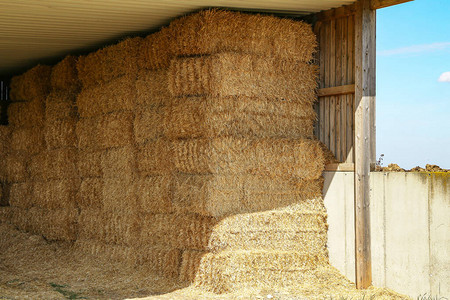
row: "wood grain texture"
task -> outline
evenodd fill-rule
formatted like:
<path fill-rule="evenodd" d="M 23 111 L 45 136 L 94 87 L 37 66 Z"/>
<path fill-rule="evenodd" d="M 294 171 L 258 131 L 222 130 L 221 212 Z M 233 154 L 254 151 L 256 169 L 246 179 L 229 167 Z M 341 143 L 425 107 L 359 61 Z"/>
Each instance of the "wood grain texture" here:
<path fill-rule="evenodd" d="M 358 288 L 363 289 L 369 287 L 372 281 L 371 260 L 370 225 L 370 183 L 369 179 L 370 173 L 370 131 L 371 127 L 370 106 L 371 99 L 374 95 L 375 74 L 371 56 L 375 54 L 375 47 L 372 35 L 375 35 L 375 11 L 370 9 L 370 0 L 361 0 L 358 2 L 355 22 L 355 83 L 356 87 L 355 92 L 355 253 L 356 255 L 355 260 L 356 264 L 355 269 L 356 284 Z"/>
<path fill-rule="evenodd" d="M 346 139 L 347 143 L 346 148 L 347 155 L 346 160 L 347 163 L 354 162 L 354 111 L 354 95 L 347 95 L 347 108 L 346 131 Z M 355 45 L 354 40 L 354 28 L 355 16 L 348 16 L 347 29 L 347 77 L 348 83 L 354 83 L 354 49 Z"/>
<path fill-rule="evenodd" d="M 404 3 L 409 2 L 414 0 L 372 0 L 371 3 L 370 7 L 373 11 L 374 10 L 387 7 Z"/>
<path fill-rule="evenodd" d="M 336 85 L 336 20 L 332 19 L 330 25 L 330 57 L 329 82 L 329 86 L 331 87 Z M 332 152 L 332 153 L 336 155 L 336 122 L 335 118 L 336 110 L 336 96 L 330 96 L 330 135 L 329 148 Z"/>

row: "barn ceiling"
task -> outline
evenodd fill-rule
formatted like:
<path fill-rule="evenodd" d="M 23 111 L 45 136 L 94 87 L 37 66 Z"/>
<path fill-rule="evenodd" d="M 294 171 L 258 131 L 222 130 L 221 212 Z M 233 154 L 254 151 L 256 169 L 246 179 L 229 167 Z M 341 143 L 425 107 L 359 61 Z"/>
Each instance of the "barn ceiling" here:
<path fill-rule="evenodd" d="M 222 7 L 256 11 L 279 13 L 298 16 L 350 4 L 356 0 L 209 0 L 62 0 L 0 0 L 0 75 L 14 75 L 23 71 L 38 63 L 54 63 L 68 54 L 79 54 L 87 52 L 127 36 L 142 35 L 155 31 L 162 26 L 166 25 L 174 18 L 203 8 L 214 7 Z"/>

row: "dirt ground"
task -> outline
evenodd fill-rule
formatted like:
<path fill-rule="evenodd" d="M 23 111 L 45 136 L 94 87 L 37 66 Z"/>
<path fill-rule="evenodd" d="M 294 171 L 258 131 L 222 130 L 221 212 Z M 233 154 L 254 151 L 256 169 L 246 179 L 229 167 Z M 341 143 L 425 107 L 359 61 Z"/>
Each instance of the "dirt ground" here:
<path fill-rule="evenodd" d="M 389 290 L 373 288 L 365 291 L 357 291 L 352 283 L 341 276 L 333 267 L 326 271 L 332 273 L 329 277 L 341 277 L 336 285 L 328 282 L 326 278 L 317 286 L 308 290 L 303 287 L 292 287 L 277 291 L 263 289 L 265 288 L 240 291 L 230 294 L 216 295 L 192 286 L 186 287 L 152 273 L 143 266 L 138 268 L 111 262 L 105 259 L 77 253 L 69 243 L 57 242 L 49 242 L 40 236 L 22 232 L 7 222 L 0 220 L 0 299 L 123 299 L 127 298 L 144 299 L 154 298 L 159 299 L 332 299 L 408 299 Z"/>
<path fill-rule="evenodd" d="M 74 251 L 71 244 L 58 242 L 48 242 L 40 236 L 28 234 L 15 229 L 12 225 L 2 222 L 0 226 L 0 299 L 122 299 L 132 297 L 141 297 L 166 293 L 183 287 L 173 282 L 150 273 L 145 267 L 134 268 L 87 255 L 82 255 Z"/>

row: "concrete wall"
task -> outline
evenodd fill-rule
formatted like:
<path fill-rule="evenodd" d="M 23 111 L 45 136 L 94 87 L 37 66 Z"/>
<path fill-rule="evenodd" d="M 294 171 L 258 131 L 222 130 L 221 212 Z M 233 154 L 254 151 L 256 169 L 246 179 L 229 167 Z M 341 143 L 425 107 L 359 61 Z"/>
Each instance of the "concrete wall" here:
<path fill-rule="evenodd" d="M 371 172 L 371 229 L 373 282 L 375 286 L 386 287 L 415 298 L 423 294 L 450 298 L 450 173 L 413 173 Z M 325 172 L 325 183 L 324 188 L 325 202 L 328 212 L 328 221 L 329 225 L 328 244 L 331 263 L 351 280 L 355 279 L 354 262 L 354 197 L 353 184 L 354 176 L 352 172 Z"/>

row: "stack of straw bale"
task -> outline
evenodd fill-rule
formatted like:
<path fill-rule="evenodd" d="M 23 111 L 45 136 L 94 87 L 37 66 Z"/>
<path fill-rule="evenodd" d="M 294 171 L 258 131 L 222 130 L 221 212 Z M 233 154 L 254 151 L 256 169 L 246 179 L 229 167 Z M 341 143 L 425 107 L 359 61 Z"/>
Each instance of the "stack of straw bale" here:
<path fill-rule="evenodd" d="M 10 203 L 12 211 L 12 221 L 20 228 L 42 235 L 50 240 L 76 240 L 78 212 L 76 204 L 76 194 L 79 187 L 79 180 L 76 166 L 77 156 L 75 128 L 77 116 L 74 100 L 79 88 L 78 78 L 76 71 L 76 57 L 69 56 L 52 68 L 39 66 L 40 72 L 35 71 L 36 67 L 19 77 L 13 78 L 11 86 L 11 99 L 33 99 L 25 103 L 23 108 L 16 108 L 12 102 L 9 117 L 12 125 L 11 144 L 11 151 L 22 152 L 26 160 L 26 178 L 11 183 L 10 190 Z M 29 110 L 32 117 L 27 116 Z"/>
<path fill-rule="evenodd" d="M 39 65 L 19 76 L 13 77 L 11 81 L 10 98 L 12 102 L 8 108 L 8 116 L 10 131 L 10 138 L 9 149 L 5 163 L 6 179 L 10 186 L 9 199 L 12 221 L 17 226 L 22 229 L 32 231 L 36 233 L 42 233 L 43 229 L 42 223 L 43 211 L 32 209 L 35 204 L 31 193 L 33 186 L 33 181 L 30 167 L 34 158 L 40 156 L 45 150 L 44 126 L 45 120 L 45 101 L 50 89 L 50 77 L 52 69 L 50 66 L 43 66 Z"/>
<path fill-rule="evenodd" d="M 316 44 L 311 28 L 303 23 L 263 16 L 212 10 L 202 12 L 176 20 L 161 32 L 146 38 L 144 42 L 145 67 L 154 70 L 161 66 L 167 66 L 167 81 L 170 97 L 162 109 L 155 109 L 147 118 L 153 129 L 149 132 L 156 141 L 138 149 L 138 167 L 141 172 L 149 175 L 167 170 L 173 174 L 171 205 L 178 215 L 198 220 L 185 232 L 180 228 L 179 236 L 187 234 L 182 244 L 175 244 L 182 252 L 179 280 L 192 281 L 215 292 L 224 292 L 269 282 L 287 285 L 299 279 L 314 280 L 308 272 L 327 263 L 326 238 L 326 216 L 321 195 L 324 160 L 323 151 L 318 142 L 313 140 L 313 123 L 316 117 L 313 108 L 316 84 L 316 68 L 310 63 Z M 170 44 L 167 56 L 157 59 L 155 53 Z M 172 240 L 168 229 L 166 241 Z"/>
<path fill-rule="evenodd" d="M 250 272 L 243 267 L 256 258 L 261 264 L 260 270 L 274 269 L 277 274 L 291 261 L 298 267 L 294 273 L 302 273 L 304 263 L 320 265 L 326 261 L 326 216 L 320 196 L 324 158 L 319 144 L 312 140 L 315 115 L 313 108 L 316 68 L 309 63 L 316 45 L 311 29 L 307 24 L 265 16 L 250 15 L 212 10 L 177 19 L 168 27 L 143 39 L 129 39 L 81 58 L 77 66 L 83 89 L 76 99 L 81 119 L 77 123 L 79 159 L 78 169 L 82 180 L 78 197 L 81 210 L 78 245 L 81 250 L 97 253 L 102 250 L 113 259 L 127 259 L 132 263 L 152 263 L 155 270 L 167 276 L 177 277 L 182 281 L 194 281 L 218 291 L 249 283 L 249 280 L 234 281 L 225 275 L 234 261 L 240 261 L 242 274 Z M 217 275 L 224 280 L 222 289 L 217 287 Z M 144 257 L 140 249 L 147 249 Z M 217 267 L 208 269 L 207 264 Z"/>
<path fill-rule="evenodd" d="M 324 155 L 320 144 L 313 139 L 313 123 L 316 117 L 312 106 L 315 99 L 316 68 L 310 64 L 316 44 L 311 28 L 305 23 L 266 16 L 211 10 L 180 18 L 162 30 L 145 38 L 132 38 L 77 59 L 68 57 L 47 73 L 47 83 L 35 76 L 46 68 L 37 67 L 14 81 L 12 96 L 17 99 L 49 91 L 23 108 L 11 107 L 12 123 L 11 144 L 17 153 L 28 153 L 29 161 L 17 160 L 11 154 L 7 178 L 11 185 L 11 205 L 31 216 L 17 213 L 14 222 L 23 229 L 40 232 L 50 239 L 76 239 L 75 245 L 80 250 L 135 264 L 147 264 L 160 274 L 192 282 L 217 292 L 250 287 L 261 283 L 287 285 L 300 278 L 306 282 L 314 280 L 313 271 L 327 263 L 326 238 L 326 214 L 321 196 Z M 37 85 L 19 83 L 33 77 Z"/>
<path fill-rule="evenodd" d="M 80 58 L 77 67 L 82 86 L 77 102 L 80 118 L 76 126 L 78 151 L 79 155 L 78 170 L 81 177 L 81 184 L 78 195 L 78 203 L 81 210 L 79 221 L 79 234 L 76 244 L 77 249 L 97 255 L 105 255 L 114 260 L 128 261 L 131 265 L 147 264 L 155 271 L 170 277 L 177 277 L 182 252 L 172 245 L 178 238 L 173 226 L 172 209 L 170 205 L 171 197 L 172 178 L 168 170 L 150 173 L 138 172 L 137 153 L 140 149 L 153 146 L 163 134 L 162 120 L 164 109 L 170 95 L 167 89 L 166 70 L 149 70 L 140 66 L 142 42 L 142 38 L 132 38 Z M 171 234 L 170 243 L 164 238 L 164 231 Z"/>

